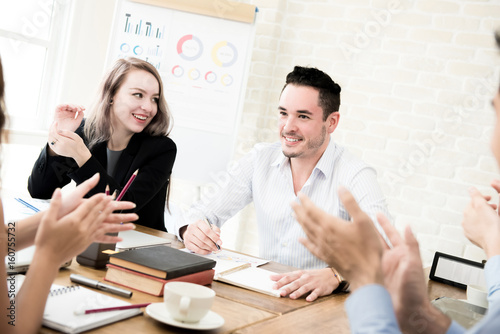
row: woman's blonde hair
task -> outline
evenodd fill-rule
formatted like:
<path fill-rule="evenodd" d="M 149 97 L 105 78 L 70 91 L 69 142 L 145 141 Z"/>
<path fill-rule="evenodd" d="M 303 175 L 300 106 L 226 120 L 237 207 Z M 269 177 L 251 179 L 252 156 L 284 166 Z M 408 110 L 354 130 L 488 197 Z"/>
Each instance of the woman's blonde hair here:
<path fill-rule="evenodd" d="M 87 144 L 90 149 L 100 142 L 105 142 L 109 140 L 113 131 L 111 120 L 111 109 L 113 98 L 125 80 L 128 73 L 133 70 L 143 70 L 149 72 L 157 79 L 159 86 L 159 94 L 157 106 L 157 113 L 151 122 L 143 131 L 152 136 L 167 136 L 170 132 L 172 124 L 172 117 L 164 96 L 163 84 L 160 75 L 154 66 L 147 62 L 137 58 L 129 57 L 117 60 L 104 78 L 100 86 L 97 98 L 85 123 L 84 132 L 88 142 Z"/>

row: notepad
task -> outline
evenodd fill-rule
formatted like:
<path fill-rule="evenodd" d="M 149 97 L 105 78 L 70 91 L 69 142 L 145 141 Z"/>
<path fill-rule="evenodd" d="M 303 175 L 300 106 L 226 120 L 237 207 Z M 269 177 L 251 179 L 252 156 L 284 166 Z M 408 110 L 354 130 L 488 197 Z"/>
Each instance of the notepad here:
<path fill-rule="evenodd" d="M 67 287 L 56 285 L 52 285 L 51 291 L 48 297 L 43 317 L 43 325 L 65 333 L 78 333 L 118 321 L 143 313 L 140 309 L 132 309 L 77 315 L 73 312 L 90 309 L 130 305 L 130 303 L 121 300 L 80 286 L 75 286 Z"/>
<path fill-rule="evenodd" d="M 257 267 L 268 262 L 267 260 L 230 251 L 224 249 L 219 252 L 206 255 L 199 255 L 216 261 L 214 280 L 230 284 L 258 292 L 277 297 L 281 297 L 279 290 L 271 288 L 275 282 L 270 279 L 270 275 L 276 273 Z M 181 249 L 187 252 L 191 252 L 187 249 Z"/>
<path fill-rule="evenodd" d="M 220 274 L 213 278 L 215 280 L 223 282 L 258 292 L 276 297 L 281 297 L 279 290 L 273 289 L 273 286 L 275 282 L 270 279 L 270 275 L 274 274 L 276 273 L 260 268 L 253 267 L 250 267 L 239 270 L 233 271 L 227 274 Z"/>

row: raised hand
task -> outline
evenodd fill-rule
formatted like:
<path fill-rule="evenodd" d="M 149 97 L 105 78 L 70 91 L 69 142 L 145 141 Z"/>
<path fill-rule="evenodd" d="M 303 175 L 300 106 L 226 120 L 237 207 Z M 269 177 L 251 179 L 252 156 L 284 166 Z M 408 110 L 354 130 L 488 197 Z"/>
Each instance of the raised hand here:
<path fill-rule="evenodd" d="M 340 218 L 330 215 L 314 205 L 305 195 L 299 193 L 300 204 L 293 202 L 292 206 L 296 214 L 297 219 L 302 226 L 308 238 L 299 241 L 316 256 L 324 261 L 341 273 L 350 283 L 351 291 L 365 284 L 376 283 L 384 284 L 381 270 L 382 246 L 380 236 L 369 216 L 360 209 L 352 195 L 342 187 L 339 191 L 339 197 L 352 218 L 352 222 L 345 221 Z"/>
<path fill-rule="evenodd" d="M 73 211 L 59 219 L 57 217 L 62 201 L 60 189 L 56 189 L 52 197 L 50 207 L 45 213 L 42 219 L 35 238 L 35 244 L 38 252 L 52 259 L 55 259 L 57 263 L 62 263 L 70 259 L 84 250 L 103 232 L 103 220 L 109 215 L 111 208 L 107 206 L 111 201 L 111 197 L 100 194 L 94 196 L 80 205 Z"/>
<path fill-rule="evenodd" d="M 471 198 L 469 205 L 465 208 L 462 224 L 465 236 L 473 243 L 483 249 L 489 258 L 500 253 L 500 246 L 498 242 L 500 235 L 500 217 L 492 204 L 488 203 L 489 197 L 484 196 L 475 188 L 471 188 L 469 191 Z M 496 190 L 496 181 L 493 182 L 494 187 Z"/>
<path fill-rule="evenodd" d="M 395 228 L 384 215 L 380 214 L 377 216 L 380 226 L 383 228 L 393 247 L 390 250 L 388 246 L 383 255 L 382 264 L 385 287 L 390 293 L 397 319 L 402 330 L 406 333 L 445 333 L 450 323 L 450 319 L 433 307 L 430 303 L 428 298 L 425 278 L 418 243 L 411 231 L 409 226 L 406 227 L 404 240 L 399 234 Z"/>
<path fill-rule="evenodd" d="M 57 106 L 55 111 L 54 118 L 54 122 L 57 122 L 60 130 L 65 130 L 73 132 L 79 127 L 83 118 L 85 108 L 82 106 L 70 104 L 63 104 Z"/>
<path fill-rule="evenodd" d="M 65 130 L 61 130 L 57 127 L 59 126 L 57 122 L 54 122 L 49 131 L 49 146 L 51 150 L 51 154 L 56 154 L 61 156 L 70 157 L 74 159 L 80 167 L 91 157 L 91 153 L 85 144 L 82 138 L 77 134 L 71 131 Z"/>

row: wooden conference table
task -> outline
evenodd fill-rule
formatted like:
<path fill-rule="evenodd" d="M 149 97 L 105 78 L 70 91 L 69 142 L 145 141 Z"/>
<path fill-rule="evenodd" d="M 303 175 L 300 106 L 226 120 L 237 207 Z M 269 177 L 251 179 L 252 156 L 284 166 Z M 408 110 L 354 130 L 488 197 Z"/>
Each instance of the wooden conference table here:
<path fill-rule="evenodd" d="M 347 316 L 344 310 L 344 303 L 348 295 L 344 293 L 329 295 L 310 303 L 303 298 L 298 300 L 292 300 L 288 298 L 277 298 L 215 281 L 210 286 L 217 293 L 211 310 L 222 316 L 225 320 L 224 325 L 220 328 L 208 331 L 200 331 L 206 333 L 327 333 L 350 333 Z M 133 333 L 194 333 L 198 331 L 184 329 L 164 324 L 153 319 L 144 314 L 86 332 L 104 334 L 118 333 L 122 334 Z M 71 272 L 102 281 L 105 275 L 105 270 L 98 270 L 82 266 L 74 260 L 67 269 L 61 269 L 54 283 L 61 285 L 73 285 L 69 278 Z M 429 280 L 428 289 L 430 299 L 445 296 L 455 298 L 466 298 L 463 290 Z M 171 247 L 182 248 L 183 244 L 178 241 L 174 235 L 164 232 L 155 230 L 138 225 L 136 230 L 171 240 Z M 164 297 L 156 297 L 134 290 L 132 298 L 128 299 L 112 295 L 132 303 L 162 302 Z M 261 267 L 276 272 L 287 272 L 295 269 L 278 263 L 270 262 Z M 55 333 L 55 331 L 42 326 L 40 333 Z M 107 292 L 99 291 L 104 294 Z"/>

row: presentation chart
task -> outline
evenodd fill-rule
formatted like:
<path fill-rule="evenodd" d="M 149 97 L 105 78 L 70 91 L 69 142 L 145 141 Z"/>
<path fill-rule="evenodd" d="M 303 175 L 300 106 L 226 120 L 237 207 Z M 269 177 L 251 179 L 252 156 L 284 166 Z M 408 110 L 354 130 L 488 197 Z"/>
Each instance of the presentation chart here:
<path fill-rule="evenodd" d="M 165 24 L 154 25 L 150 22 L 141 18 L 132 17 L 132 13 L 125 13 L 124 33 L 129 34 L 146 37 L 146 38 L 163 39 L 165 35 Z"/>
<path fill-rule="evenodd" d="M 168 44 L 168 36 L 167 36 L 172 14 L 167 12 L 161 13 L 149 10 L 148 6 L 125 2 L 117 19 L 117 23 L 112 42 L 112 55 L 110 58 L 138 57 L 147 61 L 154 65 L 160 72 L 164 70 L 164 51 Z"/>
<path fill-rule="evenodd" d="M 219 150 L 220 161 L 206 162 L 206 170 L 224 170 L 231 154 L 236 136 L 238 116 L 241 111 L 245 87 L 245 76 L 248 69 L 249 45 L 253 35 L 253 25 L 246 23 L 186 12 L 125 0 L 120 0 L 116 9 L 114 27 L 108 57 L 108 67 L 117 59 L 132 56 L 148 61 L 156 67 L 162 77 L 165 96 L 174 118 L 173 138 L 178 146 L 178 156 L 176 160 L 177 165 L 187 164 L 191 156 L 193 142 L 205 145 L 204 154 L 214 149 Z M 201 136 L 198 141 L 192 139 L 193 136 Z M 186 174 L 191 166 L 185 166 Z M 199 152 L 199 148 L 194 149 Z"/>
<path fill-rule="evenodd" d="M 123 0 L 120 10 L 113 40 L 112 55 L 111 59 L 133 56 L 146 60 L 157 68 L 162 76 L 167 92 L 172 84 L 172 99 L 179 95 L 179 89 L 189 96 L 191 88 L 195 90 L 197 95 L 201 90 L 209 90 L 200 94 L 207 99 L 211 96 L 216 106 L 221 99 L 225 99 L 229 106 L 232 99 L 238 99 L 237 93 L 240 88 L 245 64 L 241 56 L 247 53 L 247 40 L 241 36 L 249 36 L 250 30 L 248 24 L 210 18 L 204 16 L 136 3 Z M 192 124 L 206 125 L 206 120 L 201 120 L 196 111 L 200 106 L 187 107 L 184 102 L 184 108 L 191 111 L 179 113 L 175 120 L 183 124 Z M 225 122 L 214 122 L 215 131 L 232 131 L 232 116 Z M 208 108 L 205 101 L 204 109 Z M 196 102 L 191 100 L 190 105 Z"/>

